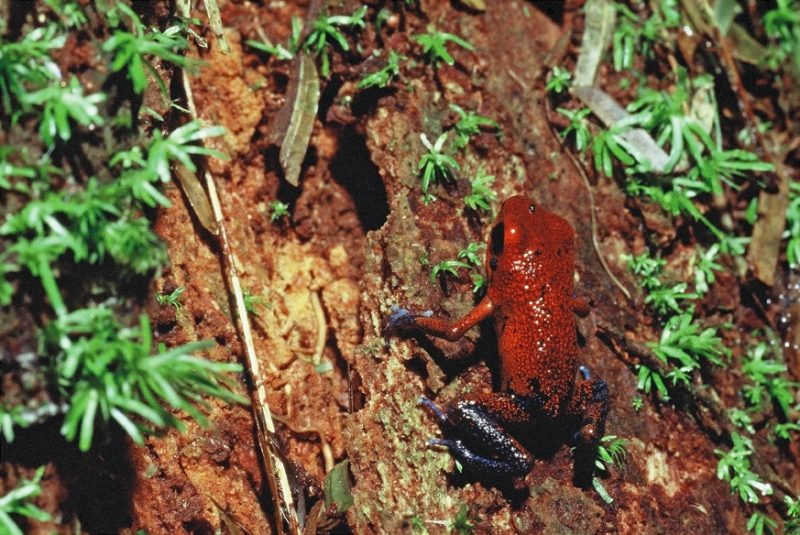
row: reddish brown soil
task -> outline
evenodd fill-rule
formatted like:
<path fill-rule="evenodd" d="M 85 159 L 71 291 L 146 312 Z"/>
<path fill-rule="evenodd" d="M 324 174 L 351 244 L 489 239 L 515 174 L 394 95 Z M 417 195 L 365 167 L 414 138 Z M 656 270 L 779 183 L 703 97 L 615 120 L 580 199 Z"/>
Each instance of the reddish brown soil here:
<path fill-rule="evenodd" d="M 630 407 L 637 392 L 635 375 L 595 333 L 599 319 L 642 341 L 658 337 L 640 305 L 628 303 L 603 270 L 593 249 L 588 187 L 550 129 L 543 85 L 544 58 L 568 31 L 567 47 L 579 41 L 583 13 L 574 5 L 501 0 L 482 13 L 466 10 L 460 3 L 429 0 L 393 19 L 380 37 L 386 45 L 413 57 L 393 89 L 360 97 L 354 85 L 373 65 L 354 54 L 334 53 L 332 81 L 323 82 L 322 102 L 298 189 L 283 182 L 271 131 L 291 74 L 289 65 L 242 48 L 260 26 L 273 41 L 286 42 L 291 15 L 306 16 L 306 4 L 219 1 L 232 53 L 199 51 L 206 65 L 191 79 L 198 112 L 205 121 L 225 126 L 229 133 L 212 145 L 230 156 L 230 161 L 210 160 L 208 166 L 217 182 L 227 229 L 245 290 L 266 300 L 253 322 L 256 348 L 278 425 L 278 442 L 311 500 L 317 500 L 328 462 L 350 458 L 355 503 L 339 528 L 359 533 L 410 533 L 419 522 L 431 533 L 449 533 L 448 525 L 465 503 L 477 533 L 742 533 L 746 514 L 726 483 L 715 478 L 715 442 L 684 410 L 647 400 L 639 413 Z M 602 481 L 615 501 L 608 506 L 591 487 L 574 482 L 575 462 L 564 444 L 541 456 L 521 486 L 495 485 L 455 472 L 452 456 L 426 444 L 439 431 L 433 418 L 416 403 L 420 395 L 434 397 L 441 406 L 469 391 L 491 388 L 492 334 L 474 329 L 459 343 L 382 338 L 383 321 L 393 303 L 460 316 L 475 303 L 468 278 L 448 279 L 446 286 L 429 282 L 430 265 L 453 257 L 470 241 L 484 241 L 491 218 L 464 213 L 462 198 L 479 166 L 495 176 L 499 198 L 523 192 L 569 220 L 577 230 L 577 293 L 592 300 L 592 313 L 578 322 L 583 361 L 610 384 L 611 408 L 606 432 L 629 439 L 627 463 Z M 139 448 L 118 437 L 111 443 L 125 446 L 81 461 L 75 452 L 49 464 L 40 506 L 74 520 L 86 512 L 84 501 L 98 500 L 97 519 L 110 488 L 94 488 L 76 496 L 76 471 L 99 465 L 103 474 L 88 481 L 118 481 L 120 490 L 106 510 L 112 518 L 106 525 L 127 533 L 210 533 L 233 521 L 246 533 L 273 533 L 271 505 L 255 442 L 255 428 L 249 407 L 213 404 L 206 430 L 187 420 L 187 432 L 151 437 Z M 243 362 L 243 348 L 234 325 L 220 249 L 196 219 L 179 187 L 167 190 L 173 206 L 158 213 L 155 227 L 169 247 L 170 265 L 152 289 L 160 294 L 184 286 L 181 310 L 152 303 L 149 308 L 159 340 L 171 346 L 197 339 L 217 340 L 211 359 Z M 456 119 L 447 104 L 456 103 L 500 122 L 503 136 L 483 135 L 462 157 L 461 179 L 436 189 L 438 200 L 424 206 L 415 169 L 423 150 L 419 136 L 423 131 L 432 139 Z M 627 210 L 626 198 L 614 182 L 603 179 L 592 185 L 598 217 L 597 234 L 610 269 L 631 289 L 622 254 L 643 251 L 646 227 L 670 226 L 660 215 Z M 410 38 L 430 24 L 473 42 L 475 52 L 451 47 L 458 64 L 434 69 L 422 62 Z M 276 199 L 290 203 L 289 221 L 270 223 L 267 204 Z M 373 25 L 362 33 L 363 59 L 380 44 Z M 1 478 L 10 489 L 17 476 L 6 464 Z M 343 2 L 336 12 L 352 12 L 356 2 Z M 791 477 L 791 464 L 783 463 L 784 477 Z M 39 530 L 66 529 L 54 522 Z M 729 294 L 734 310 L 742 304 Z M 32 462 L 20 472 L 31 475 Z"/>

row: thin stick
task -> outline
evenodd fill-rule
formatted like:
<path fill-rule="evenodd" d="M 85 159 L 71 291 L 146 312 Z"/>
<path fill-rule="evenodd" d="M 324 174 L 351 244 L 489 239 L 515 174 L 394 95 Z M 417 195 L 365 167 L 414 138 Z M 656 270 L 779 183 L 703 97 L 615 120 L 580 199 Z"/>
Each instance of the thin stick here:
<path fill-rule="evenodd" d="M 284 519 L 287 523 L 289 534 L 295 535 L 299 533 L 299 526 L 285 466 L 275 451 L 272 438 L 275 433 L 275 428 L 269 407 L 266 389 L 261 374 L 238 272 L 238 267 L 228 239 L 221 205 L 214 180 L 207 170 L 204 175 L 218 232 L 218 236 L 227 270 L 227 278 L 234 297 L 240 332 L 245 348 L 248 368 L 256 396 L 253 405 L 254 416 L 257 424 L 259 445 L 261 449 L 265 472 L 268 480 L 276 514 L 275 520 L 277 532 L 282 535 L 284 531 Z M 183 71 L 182 75 L 187 104 L 193 118 L 197 118 L 197 113 L 187 73 Z M 180 14 L 188 17 L 189 13 Z"/>

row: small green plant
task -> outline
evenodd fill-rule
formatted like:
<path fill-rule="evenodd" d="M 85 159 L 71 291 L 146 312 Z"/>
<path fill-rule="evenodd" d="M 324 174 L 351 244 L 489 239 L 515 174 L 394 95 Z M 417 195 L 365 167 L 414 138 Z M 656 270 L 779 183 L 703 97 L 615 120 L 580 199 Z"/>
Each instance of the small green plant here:
<path fill-rule="evenodd" d="M 156 294 L 156 300 L 158 304 L 163 305 L 168 305 L 173 306 L 176 312 L 182 308 L 182 304 L 180 302 L 180 296 L 184 293 L 185 289 L 183 286 L 179 286 L 172 291 L 168 294 Z"/>
<path fill-rule="evenodd" d="M 434 31 L 429 28 L 428 33 L 418 35 L 413 38 L 422 48 L 423 53 L 434 67 L 441 61 L 451 66 L 455 64 L 455 60 L 446 48 L 447 43 L 451 42 L 470 51 L 474 51 L 474 46 L 463 38 L 450 33 Z"/>
<path fill-rule="evenodd" d="M 184 425 L 167 407 L 181 410 L 203 425 L 206 417 L 192 404 L 201 401 L 198 394 L 204 394 L 231 402 L 247 403 L 247 399 L 229 389 L 235 385 L 225 374 L 241 372 L 240 364 L 213 362 L 194 357 L 190 354 L 211 347 L 209 342 L 195 342 L 168 350 L 161 343 L 152 356 L 152 334 L 148 317 L 141 315 L 139 328 L 126 328 L 118 324 L 109 308 L 77 309 L 60 316 L 45 328 L 42 339 L 42 347 L 54 360 L 61 398 L 69 404 L 60 432 L 70 441 L 78 437 L 79 448 L 86 452 L 91 445 L 98 420 L 104 424 L 114 420 L 137 443 L 142 444 L 144 435 L 152 428 L 174 427 L 182 431 Z"/>
<path fill-rule="evenodd" d="M 138 16 L 131 8 L 122 3 L 117 3 L 114 7 L 130 19 L 132 32 L 116 29 L 108 40 L 103 43 L 102 50 L 114 56 L 110 68 L 112 72 L 125 71 L 132 84 L 133 91 L 140 95 L 148 85 L 147 72 L 152 75 L 161 89 L 163 94 L 167 94 L 166 84 L 148 58 L 157 57 L 182 68 L 190 68 L 195 64 L 179 53 L 188 45 L 187 39 L 181 35 L 182 29 L 178 24 L 161 31 L 155 28 L 147 29 Z"/>
<path fill-rule="evenodd" d="M 591 136 L 588 125 L 588 120 L 585 118 L 592 112 L 588 108 L 584 108 L 573 110 L 561 108 L 557 108 L 557 112 L 564 116 L 569 120 L 569 125 L 559 134 L 564 140 L 571 134 L 573 135 L 576 149 L 583 155 L 590 142 Z"/>
<path fill-rule="evenodd" d="M 399 61 L 405 58 L 393 50 L 391 50 L 388 56 L 386 65 L 376 72 L 365 76 L 358 84 L 358 89 L 364 89 L 374 87 L 384 88 L 388 86 L 391 81 L 399 75 L 400 70 Z"/>
<path fill-rule="evenodd" d="M 300 47 L 300 39 L 303 27 L 302 20 L 298 17 L 292 17 L 291 23 L 292 27 L 291 34 L 286 45 L 278 44 L 274 45 L 260 41 L 250 40 L 246 40 L 244 43 L 251 47 L 276 57 L 279 60 L 292 60 Z"/>
<path fill-rule="evenodd" d="M 464 262 L 459 260 L 454 260 L 445 260 L 433 266 L 430 277 L 431 282 L 436 282 L 437 277 L 449 274 L 454 277 L 458 277 L 458 268 L 470 269 L 471 268 L 470 264 Z"/>
<path fill-rule="evenodd" d="M 641 397 L 637 397 L 632 399 L 631 403 L 632 409 L 633 407 L 634 411 L 638 412 L 643 408 L 644 404 L 644 400 Z"/>
<path fill-rule="evenodd" d="M 734 407 L 728 410 L 728 414 L 730 419 L 733 424 L 749 433 L 754 434 L 756 431 L 753 425 L 752 419 L 746 410 L 736 407 Z"/>
<path fill-rule="evenodd" d="M 51 519 L 50 515 L 32 503 L 31 500 L 42 493 L 40 482 L 44 474 L 45 466 L 38 468 L 32 480 L 21 480 L 16 487 L 0 498 L 0 531 L 9 535 L 24 535 L 22 531 L 10 515 L 17 515 L 41 521 L 47 521 Z"/>
<path fill-rule="evenodd" d="M 464 204 L 469 208 L 475 211 L 482 210 L 489 212 L 491 209 L 491 203 L 497 201 L 497 195 L 491 187 L 495 179 L 494 175 L 487 175 L 484 169 L 480 168 L 474 178 L 470 181 L 471 193 L 464 198 Z"/>
<path fill-rule="evenodd" d="M 746 527 L 747 530 L 752 532 L 756 535 L 762 535 L 766 532 L 774 534 L 777 527 L 777 523 L 764 513 L 760 511 L 756 510 L 752 514 L 748 520 Z"/>
<path fill-rule="evenodd" d="M 613 49 L 613 64 L 616 71 L 628 70 L 633 67 L 633 59 L 637 52 L 646 57 L 650 57 L 652 48 L 657 39 L 669 29 L 679 27 L 681 20 L 678 3 L 674 0 L 661 0 L 654 4 L 655 8 L 651 16 L 643 20 L 641 16 L 633 12 L 625 5 L 621 3 L 615 3 L 618 16 L 618 22 L 612 37 Z"/>
<path fill-rule="evenodd" d="M 613 435 L 607 435 L 602 437 L 597 447 L 597 455 L 594 465 L 601 473 L 608 473 L 610 467 L 614 465 L 623 466 L 627 452 L 626 446 L 628 441 Z M 608 504 L 612 503 L 613 499 L 608 493 L 599 477 L 594 476 L 592 482 L 595 489 L 603 500 Z"/>
<path fill-rule="evenodd" d="M 475 266 L 480 266 L 482 262 L 480 254 L 482 250 L 486 248 L 485 244 L 474 242 L 470 242 L 467 247 L 461 250 L 456 258 L 465 260 Z"/>
<path fill-rule="evenodd" d="M 625 148 L 625 143 L 621 135 L 622 128 L 615 125 L 612 129 L 599 131 L 593 138 L 591 143 L 594 165 L 597 171 L 601 172 L 608 177 L 613 177 L 614 162 L 616 158 L 625 168 L 633 168 L 636 161 Z"/>
<path fill-rule="evenodd" d="M 558 66 L 554 66 L 552 70 L 550 71 L 547 82 L 544 89 L 549 93 L 553 92 L 559 94 L 569 89 L 571 85 L 572 77 L 571 73 L 567 70 L 563 69 Z"/>
<path fill-rule="evenodd" d="M 775 7 L 765 12 L 762 19 L 765 32 L 769 38 L 775 40 L 778 46 L 774 49 L 768 61 L 774 69 L 787 58 L 792 58 L 796 69 L 800 71 L 800 3 L 795 0 L 777 0 Z"/>
<path fill-rule="evenodd" d="M 61 25 L 64 29 L 79 28 L 87 23 L 88 19 L 81 5 L 77 2 L 73 0 L 45 0 L 44 3 L 59 17 Z"/>
<path fill-rule="evenodd" d="M 800 499 L 786 495 L 784 498 L 784 502 L 787 507 L 784 526 L 785 534 L 788 535 L 798 535 L 800 532 Z"/>
<path fill-rule="evenodd" d="M 364 19 L 367 12 L 367 6 L 362 6 L 351 15 L 337 15 L 331 16 L 321 13 L 312 24 L 311 31 L 306 39 L 304 46 L 308 50 L 313 50 L 316 55 L 322 58 L 321 73 L 323 77 L 328 77 L 330 70 L 330 59 L 328 50 L 333 42 L 337 43 L 341 50 L 349 51 L 349 44 L 340 29 L 364 28 L 365 24 Z"/>
<path fill-rule="evenodd" d="M 800 265 L 800 183 L 796 182 L 791 182 L 789 195 L 790 199 L 786 214 L 786 229 L 784 233 L 783 238 L 787 240 L 786 251 L 787 260 L 792 269 L 797 269 Z"/>
<path fill-rule="evenodd" d="M 56 25 L 51 24 L 44 27 L 36 28 L 24 34 L 20 41 L 13 43 L 0 42 L 0 98 L 5 116 L 13 116 L 25 110 L 23 102 L 23 98 L 31 91 L 37 90 L 56 80 L 60 73 L 57 66 L 50 60 L 49 50 L 62 48 L 67 37 L 59 32 Z"/>
<path fill-rule="evenodd" d="M 619 467 L 623 466 L 627 455 L 627 440 L 613 435 L 607 435 L 602 437 L 597 448 L 597 457 L 595 461 L 595 466 L 599 471 L 607 472 L 611 466 L 615 465 Z"/>
<path fill-rule="evenodd" d="M 456 112 L 459 116 L 459 120 L 455 126 L 456 138 L 454 142 L 455 149 L 462 149 L 468 145 L 471 138 L 479 133 L 482 127 L 490 128 L 499 130 L 500 126 L 496 121 L 479 115 L 472 111 L 468 112 L 456 104 L 450 104 L 450 109 Z"/>
<path fill-rule="evenodd" d="M 628 269 L 632 271 L 639 279 L 639 285 L 646 290 L 652 290 L 663 286 L 660 278 L 663 268 L 666 264 L 666 260 L 659 258 L 653 258 L 647 253 L 629 258 L 627 262 Z"/>
<path fill-rule="evenodd" d="M 460 507 L 458 512 L 451 522 L 449 523 L 448 528 L 459 535 L 470 535 L 474 533 L 476 528 L 472 520 L 469 515 L 469 509 L 466 504 L 462 504 Z"/>
<path fill-rule="evenodd" d="M 688 385 L 690 381 L 689 373 L 700 368 L 703 361 L 707 361 L 713 364 L 722 365 L 724 359 L 730 357 L 730 349 L 725 346 L 717 335 L 717 330 L 713 328 L 702 329 L 694 320 L 691 313 L 684 313 L 671 317 L 667 322 L 658 343 L 648 343 L 655 355 L 665 363 L 671 362 L 678 366 L 667 374 L 674 384 L 680 381 Z"/>
<path fill-rule="evenodd" d="M 669 401 L 670 397 L 663 377 L 659 372 L 655 371 L 644 365 L 637 365 L 637 389 L 649 394 L 650 394 L 654 386 L 659 398 L 663 401 Z"/>
<path fill-rule="evenodd" d="M 774 403 L 780 408 L 784 418 L 788 417 L 791 408 L 795 401 L 795 396 L 800 383 L 788 380 L 785 375 L 788 370 L 786 365 L 782 360 L 779 347 L 771 349 L 768 343 L 761 341 L 756 346 L 748 348 L 742 364 L 742 371 L 751 382 L 743 387 L 744 397 L 751 406 L 761 409 L 767 401 Z M 768 358 L 771 354 L 773 358 Z"/>
<path fill-rule="evenodd" d="M 453 171 L 461 169 L 458 163 L 451 155 L 442 152 L 444 144 L 447 139 L 447 133 L 442 133 L 432 145 L 424 133 L 419 136 L 423 144 L 428 150 L 421 158 L 418 165 L 418 170 L 422 172 L 421 181 L 421 186 L 426 204 L 434 199 L 433 195 L 429 193 L 429 189 L 431 182 L 435 180 L 444 181 L 453 177 Z"/>
<path fill-rule="evenodd" d="M 473 293 L 478 294 L 487 288 L 488 282 L 482 274 L 478 273 L 471 274 L 471 278 L 473 282 L 473 287 L 472 289 Z"/>
<path fill-rule="evenodd" d="M 699 294 L 691 292 L 687 292 L 688 284 L 683 282 L 668 287 L 664 286 L 650 290 L 648 294 L 645 298 L 645 304 L 652 306 L 653 310 L 661 317 L 665 317 L 672 313 L 681 314 L 686 311 L 679 302 L 697 299 Z"/>
<path fill-rule="evenodd" d="M 259 295 L 253 295 L 248 291 L 244 291 L 243 294 L 245 308 L 248 313 L 256 317 L 260 317 L 260 313 L 258 311 L 256 307 L 260 306 L 264 308 L 269 308 L 270 304 L 263 296 Z"/>
<path fill-rule="evenodd" d="M 270 211 L 270 219 L 273 223 L 281 219 L 290 215 L 289 209 L 289 205 L 278 200 L 270 202 L 268 206 Z"/>
<path fill-rule="evenodd" d="M 718 449 L 714 450 L 719 459 L 717 469 L 717 478 L 729 482 L 732 492 L 737 493 L 744 503 L 759 503 L 759 495 L 764 496 L 773 494 L 773 489 L 771 485 L 760 480 L 758 476 L 750 468 L 750 458 L 754 451 L 752 443 L 749 439 L 734 432 L 731 436 L 733 445 L 729 451 Z"/>
<path fill-rule="evenodd" d="M 696 256 L 696 263 L 694 272 L 695 290 L 697 294 L 701 296 L 706 294 L 709 290 L 709 285 L 714 282 L 716 278 L 714 272 L 723 270 L 722 266 L 716 262 L 720 252 L 720 244 L 714 244 L 704 252 L 698 249 Z"/>
<path fill-rule="evenodd" d="M 49 149 L 54 146 L 56 136 L 63 141 L 68 141 L 72 136 L 71 122 L 86 127 L 103 126 L 103 119 L 97 108 L 97 104 L 105 101 L 106 97 L 104 93 L 95 93 L 91 95 L 83 95 L 83 87 L 74 75 L 67 85 L 51 84 L 29 93 L 23 95 L 19 98 L 25 108 L 29 110 L 35 106 L 41 106 L 41 119 L 39 125 L 39 135 Z"/>

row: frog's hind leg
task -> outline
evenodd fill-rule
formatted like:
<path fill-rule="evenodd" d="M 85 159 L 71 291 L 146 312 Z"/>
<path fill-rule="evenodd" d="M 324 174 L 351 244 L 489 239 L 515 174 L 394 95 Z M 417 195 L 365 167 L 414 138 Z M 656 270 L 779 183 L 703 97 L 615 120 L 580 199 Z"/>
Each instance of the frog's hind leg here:
<path fill-rule="evenodd" d="M 510 394 L 487 394 L 471 395 L 450 406 L 445 414 L 432 402 L 424 397 L 419 401 L 433 412 L 440 424 L 457 429 L 464 439 L 445 438 L 441 439 L 432 439 L 430 443 L 447 446 L 462 465 L 473 471 L 496 477 L 523 476 L 529 472 L 533 463 L 533 457 L 501 425 L 530 422 L 530 416 L 522 400 Z M 476 453 L 476 449 L 487 454 Z"/>
<path fill-rule="evenodd" d="M 584 380 L 577 384 L 575 392 L 567 409 L 567 413 L 580 418 L 580 423 L 574 437 L 577 444 L 584 446 L 595 446 L 603 436 L 606 417 L 609 410 L 609 395 L 607 383 L 603 380 L 593 376 L 585 366 L 580 366 L 579 370 Z"/>

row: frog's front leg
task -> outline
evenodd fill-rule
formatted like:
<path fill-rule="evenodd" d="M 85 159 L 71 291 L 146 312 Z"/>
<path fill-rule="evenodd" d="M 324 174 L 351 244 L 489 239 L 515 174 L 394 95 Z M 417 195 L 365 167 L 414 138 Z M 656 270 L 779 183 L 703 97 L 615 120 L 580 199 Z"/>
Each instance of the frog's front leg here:
<path fill-rule="evenodd" d="M 432 439 L 430 443 L 447 446 L 462 465 L 473 471 L 494 477 L 515 476 L 523 476 L 529 472 L 533 463 L 533 458 L 521 445 L 518 441 L 505 430 L 504 426 L 531 422 L 531 402 L 524 398 L 506 393 L 486 393 L 470 395 L 450 406 L 445 414 L 431 401 L 423 397 L 419 401 L 433 412 L 440 424 L 446 428 L 452 428 L 461 438 Z"/>
<path fill-rule="evenodd" d="M 448 318 L 434 316 L 431 311 L 419 312 L 414 312 L 407 309 L 395 306 L 391 308 L 391 313 L 387 321 L 385 332 L 389 334 L 400 331 L 418 330 L 427 334 L 452 341 L 457 340 L 468 330 L 492 314 L 494 307 L 491 300 L 487 296 L 467 314 L 461 318 L 455 320 Z"/>
<path fill-rule="evenodd" d="M 595 446 L 603 436 L 606 417 L 609 410 L 609 395 L 607 383 L 603 380 L 592 376 L 588 369 L 584 366 L 580 366 L 579 370 L 584 380 L 577 385 L 572 399 L 567 409 L 568 413 L 581 419 L 575 438 L 576 442 L 584 446 Z"/>

